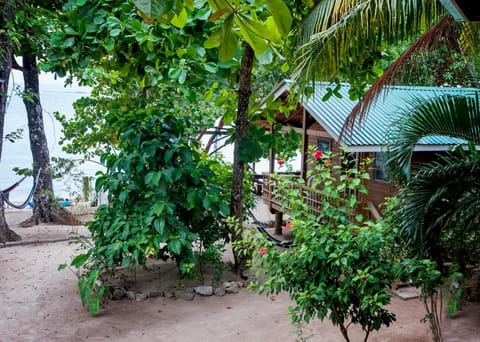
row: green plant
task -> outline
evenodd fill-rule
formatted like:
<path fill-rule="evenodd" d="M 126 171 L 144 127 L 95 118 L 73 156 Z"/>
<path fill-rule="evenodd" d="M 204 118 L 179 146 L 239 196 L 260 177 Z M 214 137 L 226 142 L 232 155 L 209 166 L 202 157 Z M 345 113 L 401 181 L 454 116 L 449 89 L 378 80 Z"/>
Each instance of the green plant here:
<path fill-rule="evenodd" d="M 90 259 L 94 267 L 83 277 L 79 284 L 84 290 L 82 297 L 87 303 L 92 302 L 94 306 L 103 291 L 93 289 L 98 276 L 107 271 L 114 271 L 117 266 L 123 267 L 145 265 L 148 256 L 153 256 L 165 260 L 171 258 L 177 262 L 180 272 L 184 275 L 189 274 L 195 268 L 194 245 L 200 242 L 208 250 L 216 241 L 228 238 L 229 231 L 223 221 L 228 214 L 228 195 L 217 182 L 221 179 L 219 162 L 200 152 L 197 142 L 184 133 L 191 122 L 187 119 L 168 114 L 154 107 L 137 110 L 121 120 L 112 122 L 119 131 L 119 155 L 105 154 L 102 158 L 107 167 L 107 172 L 97 178 L 96 191 L 103 190 L 109 193 L 109 204 L 100 206 L 95 214 L 95 220 L 87 224 L 94 243 L 86 255 L 85 260 Z"/>
<path fill-rule="evenodd" d="M 198 278 L 202 281 L 206 280 L 205 279 L 206 266 L 210 265 L 214 267 L 214 274 L 212 280 L 212 285 L 218 284 L 222 278 L 224 272 L 228 267 L 222 260 L 223 253 L 225 252 L 225 248 L 223 244 L 213 244 L 204 249 L 200 246 L 199 250 L 194 252 L 194 254 L 196 261 L 196 268 L 195 270 L 198 275 Z"/>
<path fill-rule="evenodd" d="M 313 159 L 309 161 L 312 166 L 308 174 L 311 179 L 311 186 L 299 185 L 290 178 L 280 179 L 281 192 L 286 200 L 284 206 L 290 208 L 291 220 L 288 226 L 291 230 L 293 241 L 290 249 L 280 249 L 260 235 L 256 234 L 247 235 L 242 243 L 251 247 L 246 249 L 251 255 L 251 266 L 264 274 L 264 284 L 258 284 L 258 292 L 268 294 L 287 291 L 295 304 L 290 310 L 293 322 L 309 322 L 312 318 L 328 319 L 339 328 L 345 340 L 349 342 L 348 327 L 352 324 L 359 324 L 364 332 L 366 342 L 371 331 L 378 330 L 384 325 L 389 326 L 395 319 L 395 315 L 384 307 L 391 301 L 387 290 L 395 280 L 407 277 L 407 270 L 405 261 L 397 257 L 395 232 L 388 227 L 382 220 L 372 221 L 362 214 L 361 195 L 367 191 L 361 180 L 369 178 L 366 172 L 369 161 L 360 165 L 359 169 L 347 168 L 348 160 L 340 157 L 318 153 L 312 154 L 323 162 Z M 321 204 L 321 211 L 316 215 L 312 214 L 304 195 L 306 189 L 316 192 L 316 197 Z M 418 270 L 424 270 L 427 264 L 423 260 L 408 260 Z M 339 164 L 333 164 L 331 160 L 340 160 Z"/>

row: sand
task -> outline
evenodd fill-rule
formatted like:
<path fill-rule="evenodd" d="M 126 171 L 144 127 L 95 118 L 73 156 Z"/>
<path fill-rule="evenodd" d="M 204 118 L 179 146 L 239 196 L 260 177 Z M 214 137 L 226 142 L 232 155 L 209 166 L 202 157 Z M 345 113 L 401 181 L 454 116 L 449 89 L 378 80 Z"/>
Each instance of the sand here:
<path fill-rule="evenodd" d="M 76 282 L 76 275 L 69 270 L 57 271 L 58 264 L 69 262 L 78 252 L 79 245 L 63 241 L 75 234 L 89 235 L 85 227 L 41 225 L 30 228 L 20 228 L 16 225 L 30 214 L 28 210 L 7 209 L 7 219 L 11 228 L 23 237 L 23 245 L 10 245 L 0 249 L 0 341 L 186 341 L 294 341 L 310 336 L 310 341 L 343 341 L 339 331 L 327 321 L 321 322 L 317 320 L 302 328 L 301 333 L 292 326 L 288 314 L 288 307 L 292 304 L 286 294 L 270 297 L 262 296 L 244 287 L 239 293 L 220 296 L 203 297 L 198 295 L 191 301 L 178 298 L 158 297 L 140 301 L 126 299 L 111 301 L 104 306 L 97 317 L 91 317 L 88 312 L 81 304 Z M 369 341 L 413 341 L 422 342 L 431 340 L 428 325 L 420 321 L 426 313 L 419 299 L 402 300 L 394 297 L 389 309 L 397 315 L 397 320 L 390 326 L 372 334 Z M 445 324 L 447 341 L 480 341 L 478 318 L 464 313 L 472 311 L 478 312 L 478 306 L 463 310 L 463 316 L 458 319 L 450 320 Z M 164 272 L 159 277 L 164 281 L 177 283 L 176 272 Z M 351 331 L 352 341 L 362 341 L 362 332 L 352 326 Z M 58 241 L 54 242 L 28 243 L 40 241 Z M 227 273 L 226 278 L 234 276 Z"/>

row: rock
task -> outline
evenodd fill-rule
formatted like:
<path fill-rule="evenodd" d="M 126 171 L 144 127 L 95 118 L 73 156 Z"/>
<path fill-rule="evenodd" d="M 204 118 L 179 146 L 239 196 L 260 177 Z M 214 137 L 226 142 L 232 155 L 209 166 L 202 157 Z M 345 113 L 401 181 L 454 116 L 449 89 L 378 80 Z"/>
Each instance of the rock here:
<path fill-rule="evenodd" d="M 194 299 L 195 295 L 193 289 L 189 288 L 188 289 L 182 290 L 178 290 L 174 292 L 174 295 L 176 298 L 183 299 L 187 301 L 191 301 Z"/>
<path fill-rule="evenodd" d="M 223 285 L 225 288 L 226 293 L 230 293 L 229 294 L 233 293 L 237 293 L 241 290 L 240 289 L 237 282 L 235 281 L 231 281 L 233 282 L 224 282 Z"/>
<path fill-rule="evenodd" d="M 175 296 L 175 291 L 171 289 L 167 289 L 163 291 L 163 297 L 168 298 L 174 298 Z"/>
<path fill-rule="evenodd" d="M 135 296 L 136 297 L 134 292 L 132 291 L 126 291 L 126 295 L 128 299 L 133 300 L 135 300 Z"/>
<path fill-rule="evenodd" d="M 121 287 L 117 287 L 119 288 L 114 288 L 113 292 L 112 293 L 112 300 L 119 300 L 123 298 L 127 295 L 125 288 Z"/>
<path fill-rule="evenodd" d="M 220 287 L 215 288 L 213 292 L 215 294 L 213 295 L 220 296 L 224 296 L 226 293 L 225 287 L 222 286 Z"/>
<path fill-rule="evenodd" d="M 202 296 L 212 296 L 213 292 L 213 287 L 211 286 L 198 286 L 193 289 L 193 291 L 197 294 L 198 294 Z"/>
<path fill-rule="evenodd" d="M 136 294 L 136 298 L 135 296 L 136 301 L 145 301 L 148 297 L 147 293 L 140 293 Z"/>

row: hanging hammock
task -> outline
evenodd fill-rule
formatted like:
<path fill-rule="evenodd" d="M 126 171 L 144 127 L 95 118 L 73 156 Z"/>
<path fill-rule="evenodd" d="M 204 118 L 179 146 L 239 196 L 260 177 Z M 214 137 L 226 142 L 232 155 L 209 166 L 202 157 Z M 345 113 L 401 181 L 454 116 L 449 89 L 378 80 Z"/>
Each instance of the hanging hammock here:
<path fill-rule="evenodd" d="M 26 200 L 20 205 L 16 205 L 11 202 L 10 203 L 9 196 L 10 192 L 20 185 L 20 183 L 24 181 L 27 177 L 28 176 L 25 176 L 19 181 L 4 190 L 0 190 L 0 193 L 2 197 L 4 202 L 8 204 L 10 206 L 16 209 L 22 209 L 26 207 L 31 200 L 35 192 L 38 185 L 38 181 L 41 173 L 41 169 L 39 169 L 33 183 L 32 188 Z"/>
<path fill-rule="evenodd" d="M 292 241 L 287 241 L 283 240 L 283 241 L 276 238 L 269 234 L 269 233 L 264 226 L 264 224 L 258 220 L 256 218 L 251 210 L 249 209 L 248 211 L 258 231 L 266 235 L 266 239 L 273 242 L 279 247 L 286 248 L 290 248 L 292 244 Z"/>

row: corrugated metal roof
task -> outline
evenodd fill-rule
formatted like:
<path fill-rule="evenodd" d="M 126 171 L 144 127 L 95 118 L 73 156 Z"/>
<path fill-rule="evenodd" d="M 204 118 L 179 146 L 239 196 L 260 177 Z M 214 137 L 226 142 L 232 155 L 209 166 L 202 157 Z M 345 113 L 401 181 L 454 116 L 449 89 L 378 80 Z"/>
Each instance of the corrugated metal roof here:
<path fill-rule="evenodd" d="M 355 124 L 352 134 L 346 134 L 342 140 L 342 145 L 347 146 L 353 151 L 352 147 L 379 146 L 386 144 L 389 130 L 395 122 L 405 115 L 405 111 L 412 107 L 411 102 L 420 99 L 427 99 L 446 94 L 457 95 L 466 95 L 471 94 L 476 90 L 471 88 L 431 87 L 403 86 L 388 86 L 371 107 L 362 123 Z M 342 99 L 332 95 L 327 101 L 321 101 L 326 93 L 327 84 L 318 83 L 313 94 L 310 98 L 305 98 L 301 101 L 306 110 L 321 124 L 334 139 L 338 140 L 346 119 L 358 101 L 353 101 L 349 99 L 348 91 L 350 87 L 348 84 L 341 84 L 340 92 Z M 428 136 L 419 141 L 418 145 L 445 146 L 466 142 L 462 140 L 445 136 Z"/>

